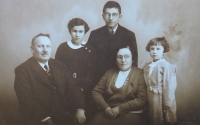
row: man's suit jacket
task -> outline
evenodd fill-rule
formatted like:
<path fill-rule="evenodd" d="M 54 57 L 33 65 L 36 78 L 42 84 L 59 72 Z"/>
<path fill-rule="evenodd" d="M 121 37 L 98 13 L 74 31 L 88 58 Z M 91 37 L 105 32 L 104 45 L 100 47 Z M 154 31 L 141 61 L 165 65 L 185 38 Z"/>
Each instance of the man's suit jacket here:
<path fill-rule="evenodd" d="M 22 119 L 27 122 L 39 122 L 46 117 L 50 116 L 55 123 L 59 123 L 59 121 L 68 122 L 72 120 L 72 115 L 77 108 L 83 108 L 84 102 L 83 97 L 81 97 L 82 93 L 81 91 L 72 80 L 65 64 L 59 61 L 52 59 L 48 61 L 49 66 L 51 75 L 49 76 L 45 71 L 33 57 L 31 57 L 26 61 L 15 69 L 15 79 L 14 88 L 19 101 L 19 108 L 20 112 L 23 116 L 27 117 Z M 70 98 L 71 95 L 74 98 Z"/>
<path fill-rule="evenodd" d="M 101 78 L 106 71 L 112 68 L 116 65 L 116 53 L 119 47 L 123 45 L 127 45 L 131 46 L 133 50 L 132 54 L 134 63 L 133 63 L 137 68 L 138 58 L 137 44 L 136 41 L 135 34 L 131 31 L 119 25 L 118 26 L 118 27 L 114 35 L 110 34 L 108 29 L 107 26 L 104 26 L 91 32 L 90 36 L 88 40 L 88 43 L 92 45 L 95 49 L 98 57 L 98 70 L 99 78 Z"/>

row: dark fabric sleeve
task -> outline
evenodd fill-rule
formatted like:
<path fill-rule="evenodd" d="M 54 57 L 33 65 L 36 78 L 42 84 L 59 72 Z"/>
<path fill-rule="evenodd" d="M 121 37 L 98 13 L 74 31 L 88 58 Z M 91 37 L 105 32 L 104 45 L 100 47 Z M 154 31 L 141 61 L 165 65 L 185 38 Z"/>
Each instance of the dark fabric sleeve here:
<path fill-rule="evenodd" d="M 88 44 L 89 44 L 93 46 L 95 49 L 96 37 L 94 31 L 92 31 L 88 39 L 87 45 Z"/>
<path fill-rule="evenodd" d="M 138 52 L 137 45 L 136 38 L 134 33 L 133 32 L 130 36 L 130 41 L 131 43 L 130 44 L 133 50 L 132 52 L 133 60 L 134 61 L 133 64 L 134 66 L 138 67 Z"/>
<path fill-rule="evenodd" d="M 107 76 L 107 72 L 106 72 L 99 82 L 95 87 L 92 92 L 92 96 L 94 101 L 98 107 L 102 109 L 103 111 L 108 107 L 110 106 L 105 102 L 104 96 L 105 98 L 107 91 L 106 93 L 107 87 L 106 89 Z"/>
<path fill-rule="evenodd" d="M 38 104 L 36 100 L 32 94 L 31 87 L 29 83 L 29 80 L 28 75 L 25 69 L 20 68 L 16 68 L 18 69 L 15 69 L 15 76 L 14 87 L 19 103 L 20 106 L 19 107 L 20 113 L 27 117 L 33 120 L 39 121 L 49 116 L 49 114 Z M 25 118 L 24 120 L 26 120 Z"/>
<path fill-rule="evenodd" d="M 61 60 L 60 61 L 64 62 L 63 57 L 64 57 L 63 53 L 64 54 L 62 45 L 64 44 L 60 44 L 58 48 L 57 49 L 55 56 L 56 61 L 57 60 Z"/>
<path fill-rule="evenodd" d="M 76 110 L 77 109 L 85 109 L 85 101 L 84 97 L 83 92 L 80 87 L 76 84 L 76 82 L 72 77 L 70 74 L 68 69 L 64 63 L 63 64 L 63 68 L 65 71 L 67 84 L 66 82 L 67 86 L 67 90 L 65 98 L 66 96 L 66 101 L 67 99 L 70 103 L 71 107 L 72 107 Z"/>
<path fill-rule="evenodd" d="M 120 114 L 121 113 L 129 111 L 132 111 L 141 110 L 146 106 L 147 102 L 147 92 L 146 85 L 144 79 L 143 72 L 138 74 L 139 76 L 137 81 L 138 83 L 138 88 L 136 96 L 137 97 L 133 100 L 131 100 L 121 104 L 117 107 L 119 107 Z"/>
<path fill-rule="evenodd" d="M 88 44 L 92 45 L 93 41 L 93 32 L 91 32 L 89 37 L 87 43 Z"/>
<path fill-rule="evenodd" d="M 91 93 L 93 89 L 96 85 L 98 82 L 97 80 L 96 82 L 97 68 L 97 55 L 95 50 L 91 45 L 90 47 L 91 51 L 92 51 L 89 56 L 88 72 L 86 80 L 87 86 L 85 87 L 88 94 L 91 95 Z"/>

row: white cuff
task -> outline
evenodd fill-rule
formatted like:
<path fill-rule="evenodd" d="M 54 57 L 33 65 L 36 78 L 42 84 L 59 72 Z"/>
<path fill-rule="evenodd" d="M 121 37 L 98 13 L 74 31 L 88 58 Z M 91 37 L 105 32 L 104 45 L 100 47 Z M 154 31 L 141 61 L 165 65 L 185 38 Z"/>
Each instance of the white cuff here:
<path fill-rule="evenodd" d="M 44 122 L 51 118 L 52 117 L 47 117 L 43 119 L 42 118 L 41 122 Z"/>
<path fill-rule="evenodd" d="M 82 109 L 77 109 L 77 111 L 81 111 L 86 112 Z"/>

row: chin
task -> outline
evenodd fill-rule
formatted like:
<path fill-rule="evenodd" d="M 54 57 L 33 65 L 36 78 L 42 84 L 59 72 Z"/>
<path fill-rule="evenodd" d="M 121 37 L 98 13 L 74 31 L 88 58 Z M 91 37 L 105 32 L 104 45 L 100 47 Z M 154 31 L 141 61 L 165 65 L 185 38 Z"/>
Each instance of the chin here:
<path fill-rule="evenodd" d="M 127 71 L 129 69 L 125 68 L 120 68 L 121 71 Z"/>
<path fill-rule="evenodd" d="M 110 28 L 114 28 L 116 26 L 112 25 L 106 25 Z"/>

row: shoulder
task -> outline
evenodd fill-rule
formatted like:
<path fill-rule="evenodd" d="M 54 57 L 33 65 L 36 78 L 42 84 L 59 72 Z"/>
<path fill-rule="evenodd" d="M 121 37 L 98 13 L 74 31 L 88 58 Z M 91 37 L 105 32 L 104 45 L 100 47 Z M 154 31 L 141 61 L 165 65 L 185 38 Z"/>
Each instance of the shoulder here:
<path fill-rule="evenodd" d="M 135 33 L 128 29 L 120 25 L 118 26 L 120 27 L 118 27 L 121 32 L 125 34 L 135 36 Z"/>
<path fill-rule="evenodd" d="M 172 64 L 167 61 L 165 59 L 161 61 L 158 65 L 160 67 L 165 71 L 174 72 L 176 72 L 177 69 L 175 64 Z"/>
<path fill-rule="evenodd" d="M 70 50 L 70 48 L 67 43 L 68 42 L 64 42 L 60 44 L 57 49 L 56 54 L 57 55 L 58 54 L 62 54 L 62 55 L 66 53 L 66 51 Z"/>
<path fill-rule="evenodd" d="M 66 47 L 67 46 L 67 42 L 64 42 L 60 44 L 59 47 L 59 48 Z"/>
<path fill-rule="evenodd" d="M 131 71 L 132 69 L 134 73 L 142 74 L 143 72 L 143 70 L 134 66 L 133 65 Z"/>
<path fill-rule="evenodd" d="M 147 69 L 149 66 L 149 64 L 152 62 L 146 62 L 143 67 L 143 70 Z"/>
<path fill-rule="evenodd" d="M 19 65 L 15 68 L 15 72 L 17 70 L 29 68 L 32 62 L 35 61 L 33 57 L 30 58 L 26 60 L 26 61 Z"/>
<path fill-rule="evenodd" d="M 108 75 L 112 75 L 116 72 L 118 72 L 120 71 L 116 68 L 112 68 L 108 70 L 107 70 L 105 74 Z"/>
<path fill-rule="evenodd" d="M 164 67 L 168 67 L 172 65 L 167 61 L 164 59 L 158 63 L 158 66 Z"/>
<path fill-rule="evenodd" d="M 31 57 L 24 62 L 18 66 L 16 67 L 14 71 L 16 75 L 19 74 L 27 74 L 28 72 L 32 72 L 33 68 L 35 68 L 36 65 L 37 67 L 37 63 L 39 66 L 38 62 L 33 58 L 35 57 Z"/>
<path fill-rule="evenodd" d="M 99 28 L 92 31 L 91 30 L 91 34 L 95 34 L 103 32 L 108 29 L 107 28 L 106 26 L 103 26 Z"/>
<path fill-rule="evenodd" d="M 53 64 L 55 66 L 61 67 L 66 65 L 61 61 L 54 59 L 50 58 L 49 61 L 48 61 L 50 65 Z"/>

